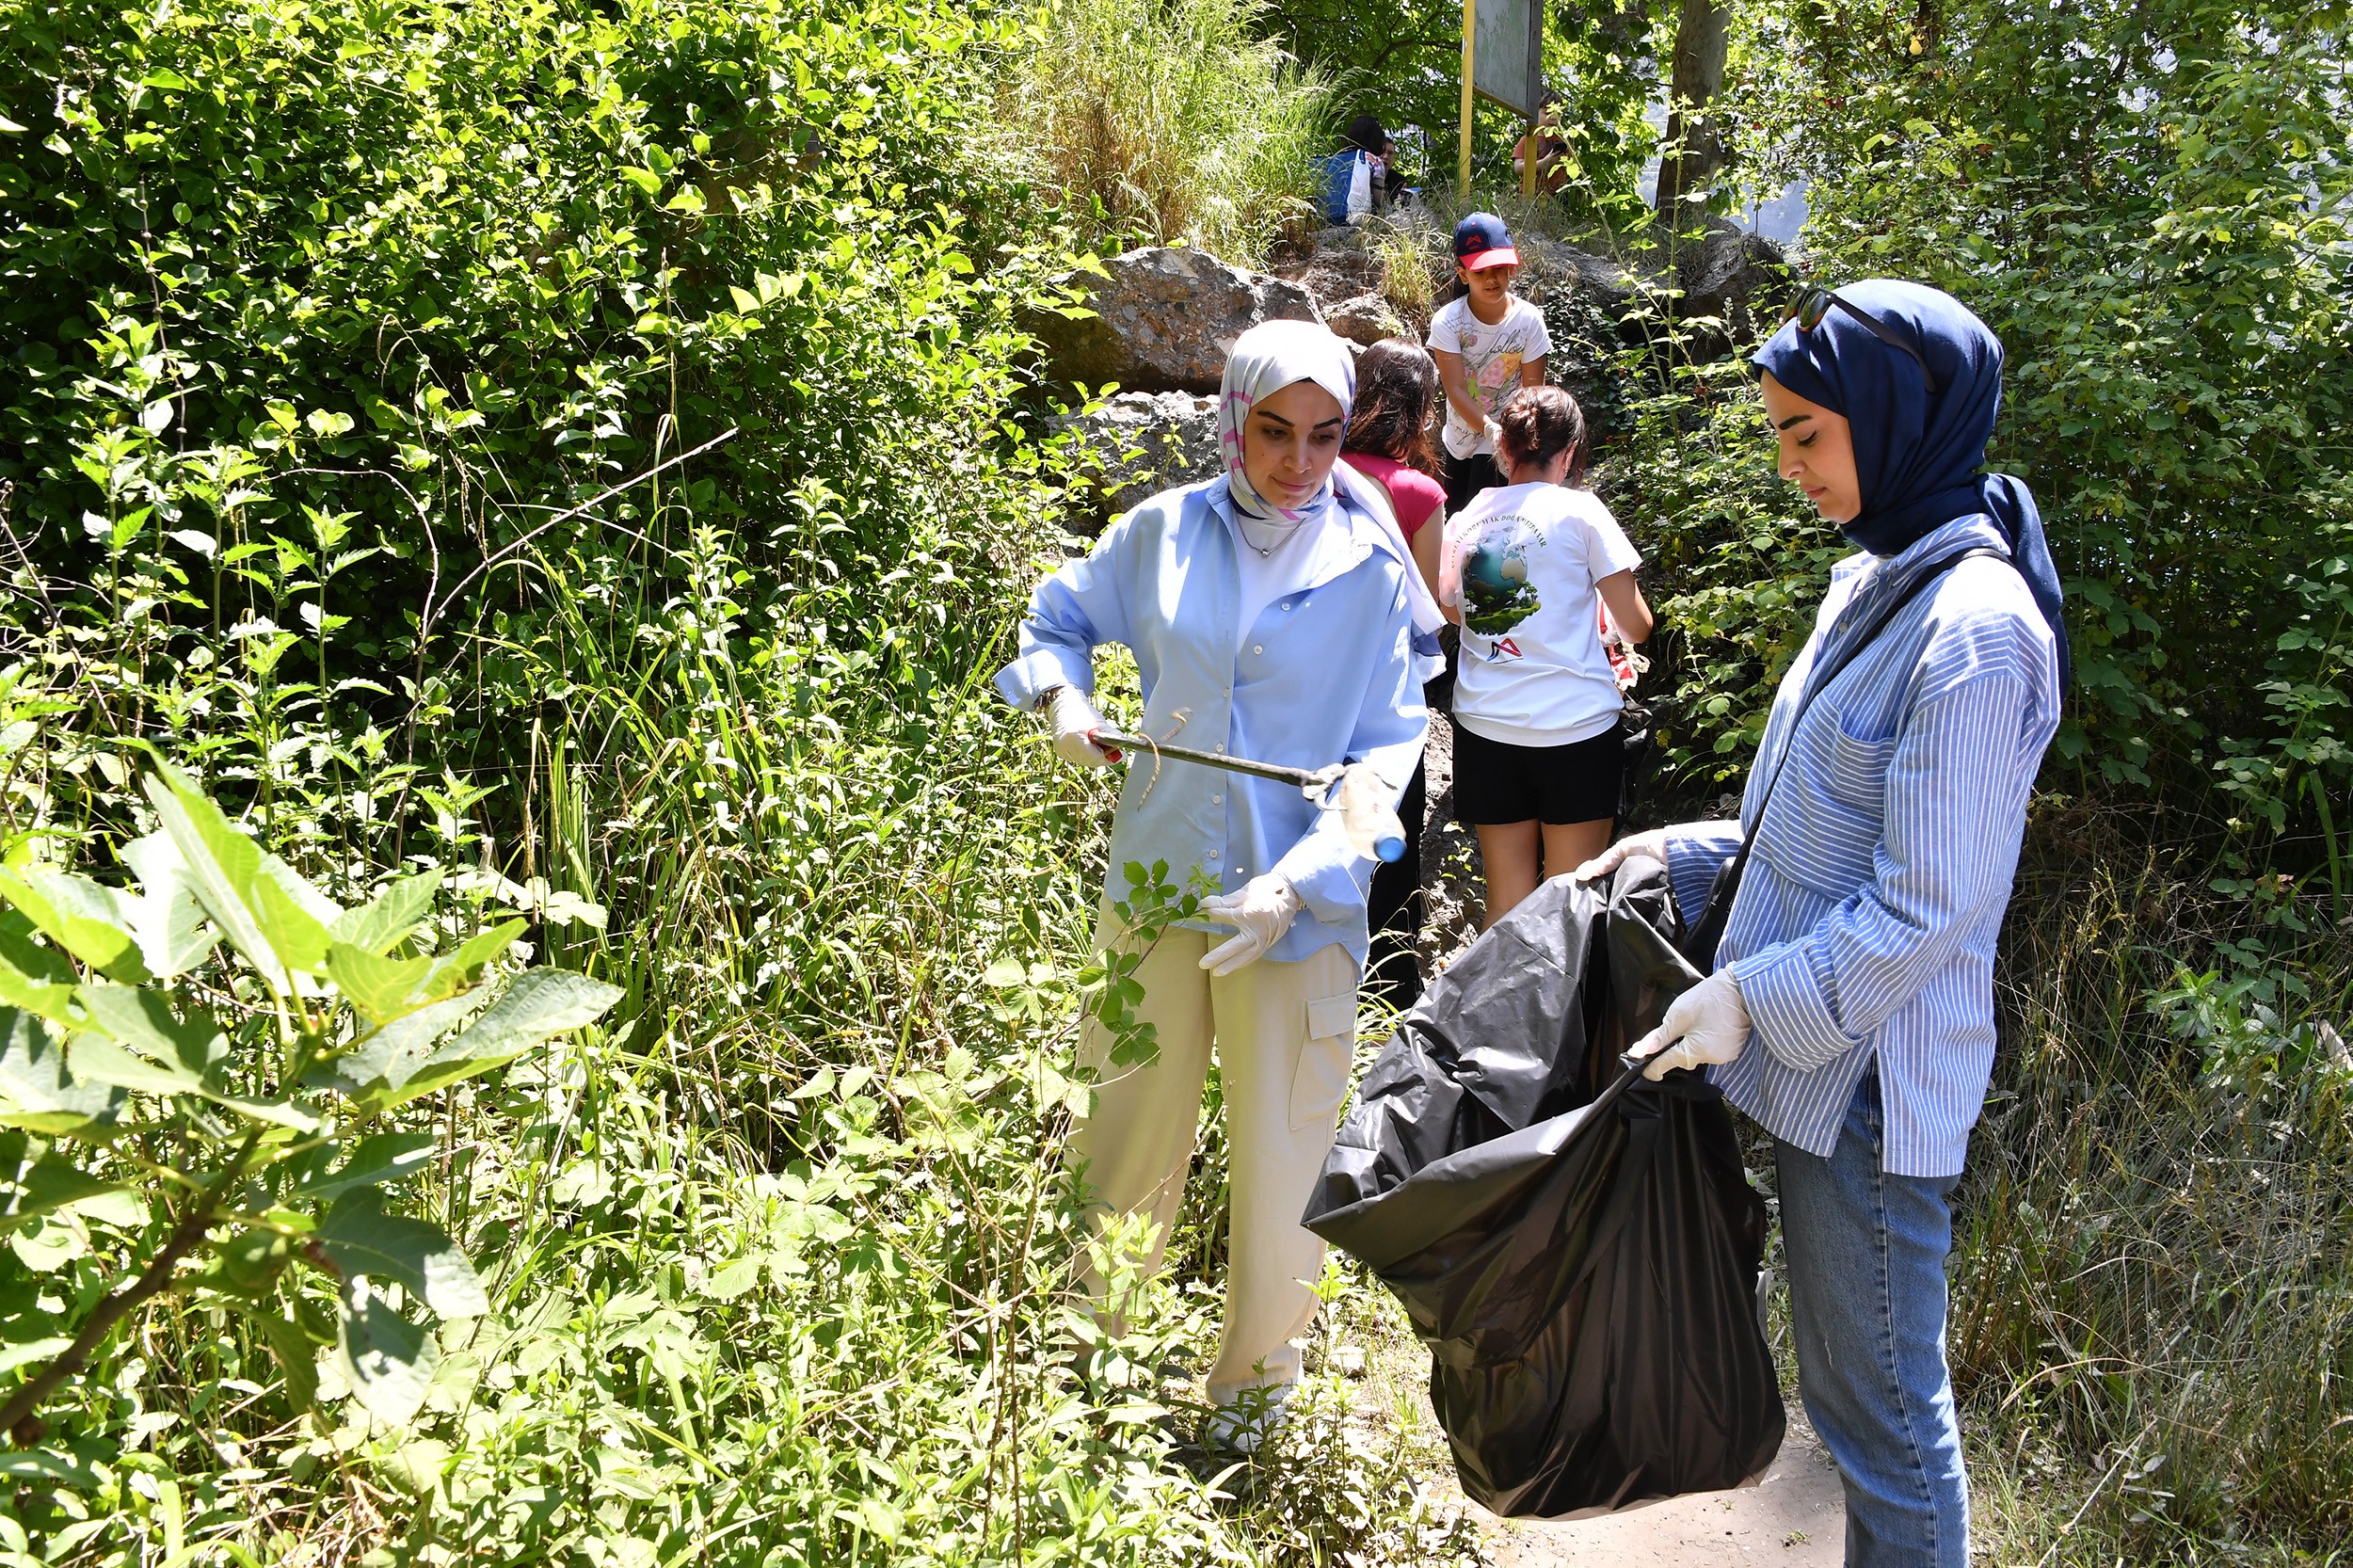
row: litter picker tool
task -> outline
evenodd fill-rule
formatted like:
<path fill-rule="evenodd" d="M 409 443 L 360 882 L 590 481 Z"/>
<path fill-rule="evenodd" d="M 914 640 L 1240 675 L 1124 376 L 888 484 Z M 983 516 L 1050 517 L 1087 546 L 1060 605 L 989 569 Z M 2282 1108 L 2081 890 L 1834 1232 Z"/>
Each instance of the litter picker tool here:
<path fill-rule="evenodd" d="M 1368 763 L 1334 764 L 1312 771 L 1159 742 L 1102 727 L 1088 737 L 1115 760 L 1127 760 L 1131 767 L 1140 755 L 1188 762 L 1297 786 L 1307 800 L 1321 809 L 1338 811 L 1348 842 L 1361 856 L 1393 862 L 1402 856 L 1407 843 L 1404 827 L 1388 800 L 1391 789 Z"/>

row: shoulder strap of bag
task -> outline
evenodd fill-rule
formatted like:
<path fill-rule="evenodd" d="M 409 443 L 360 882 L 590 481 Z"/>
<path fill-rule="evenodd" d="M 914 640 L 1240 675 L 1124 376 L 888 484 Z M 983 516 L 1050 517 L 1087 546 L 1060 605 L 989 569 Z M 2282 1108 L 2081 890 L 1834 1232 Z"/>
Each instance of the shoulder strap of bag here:
<path fill-rule="evenodd" d="M 1975 546 L 1940 559 L 1879 611 L 1868 626 L 1842 648 L 1828 667 L 1811 672 L 1750 827 L 1745 831 L 1736 855 L 1715 875 L 1701 919 L 1690 927 L 1682 945 L 1685 955 L 1704 973 L 1713 973 L 1717 951 L 1767 808 L 1796 744 L 1799 725 L 1813 702 L 1913 600 L 1961 562 L 1977 557 L 2008 562 L 2009 556 L 1988 546 Z"/>

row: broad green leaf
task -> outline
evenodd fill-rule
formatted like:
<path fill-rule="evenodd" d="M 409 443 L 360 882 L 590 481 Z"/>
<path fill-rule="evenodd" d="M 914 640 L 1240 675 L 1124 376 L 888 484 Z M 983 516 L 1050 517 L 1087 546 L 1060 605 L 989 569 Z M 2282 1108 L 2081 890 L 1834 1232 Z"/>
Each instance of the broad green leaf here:
<path fill-rule="evenodd" d="M 451 997 L 408 1014 L 365 1036 L 350 1052 L 312 1070 L 304 1080 L 306 1087 L 337 1089 L 357 1098 L 401 1089 L 432 1054 L 438 1042 L 479 1004 L 476 994 Z"/>
<path fill-rule="evenodd" d="M 157 979 L 169 979 L 193 969 L 212 950 L 216 939 L 204 924 L 203 910 L 189 887 L 184 872 L 185 861 L 168 835 L 158 832 L 125 845 L 120 856 L 141 883 L 142 894 L 136 912 L 135 931 L 147 969 Z"/>
<path fill-rule="evenodd" d="M 263 1226 L 250 1224 L 212 1244 L 219 1270 L 206 1282 L 241 1295 L 258 1299 L 270 1290 L 294 1256 L 294 1240 L 287 1234 Z"/>
<path fill-rule="evenodd" d="M 0 1123 L 52 1134 L 71 1133 L 111 1121 L 125 1097 L 119 1089 L 76 1079 L 67 1068 L 64 1051 L 37 1017 L 14 1008 L 0 1008 Z"/>
<path fill-rule="evenodd" d="M 69 1028 L 79 1027 L 80 1021 L 72 1009 L 74 988 L 71 984 L 51 983 L 33 979 L 4 959 L 0 959 L 0 1008 L 18 1010 L 48 1019 Z"/>
<path fill-rule="evenodd" d="M 556 1034 L 583 1027 L 602 1016 L 623 994 L 619 987 L 579 974 L 554 969 L 530 969 L 515 978 L 465 1032 L 434 1052 L 435 1062 L 504 1062 L 521 1054 Z"/>
<path fill-rule="evenodd" d="M 187 1095 L 210 1097 L 201 1075 L 177 1064 L 135 1054 L 106 1035 L 91 1032 L 79 1035 L 72 1041 L 69 1059 L 73 1075 L 88 1081 L 162 1096 Z"/>
<path fill-rule="evenodd" d="M 70 1346 L 72 1340 L 67 1336 L 51 1336 L 0 1346 L 0 1375 L 13 1370 L 20 1367 L 48 1360 Z"/>
<path fill-rule="evenodd" d="M 330 938 L 375 956 L 384 955 L 409 934 L 429 911 L 443 878 L 438 868 L 419 875 L 404 877 L 391 883 L 369 904 L 343 914 L 329 925 Z"/>
<path fill-rule="evenodd" d="M 431 1132 L 377 1133 L 360 1140 L 342 1167 L 296 1188 L 292 1197 L 325 1201 L 362 1186 L 400 1181 L 430 1165 L 439 1141 Z"/>
<path fill-rule="evenodd" d="M 73 985 L 80 976 L 61 952 L 33 939 L 38 928 L 18 908 L 0 908 L 0 962 L 13 967 L 26 977 L 40 982 Z"/>
<path fill-rule="evenodd" d="M 178 1060 L 161 1060 L 135 1054 L 104 1033 L 85 1032 L 73 1038 L 69 1055 L 70 1067 L 77 1078 L 123 1089 L 164 1096 L 193 1095 L 249 1117 L 304 1132 L 316 1130 L 319 1119 L 304 1108 L 287 1101 L 251 1099 L 229 1093 L 209 1081 L 208 1076 Z"/>
<path fill-rule="evenodd" d="M 187 887 L 230 942 L 260 971 L 265 982 L 281 994 L 292 988 L 288 970 L 266 936 L 250 902 L 250 891 L 261 876 L 262 850 L 232 825 L 218 808 L 175 773 L 161 773 L 147 779 L 146 790 L 168 838 L 181 854 Z"/>
<path fill-rule="evenodd" d="M 248 1320 L 260 1327 L 281 1368 L 288 1403 L 296 1416 L 310 1409 L 315 1401 L 317 1391 L 316 1349 L 298 1324 L 268 1309 L 248 1313 Z"/>
<path fill-rule="evenodd" d="M 135 932 L 137 901 L 122 892 L 72 873 L 29 867 L 21 872 L 0 869 L 0 892 L 60 947 L 111 978 L 135 985 L 150 979 Z"/>
<path fill-rule="evenodd" d="M 305 889 L 309 887 L 274 856 L 265 856 L 263 875 L 253 884 L 251 904 L 256 922 L 279 957 L 291 971 L 315 974 L 323 969 L 328 945 L 327 924 L 287 883 L 289 878 Z"/>
<path fill-rule="evenodd" d="M 552 1036 L 592 1023 L 621 998 L 620 988 L 587 977 L 558 970 L 534 969 L 520 975 L 466 1032 L 438 1048 L 387 1103 L 388 1108 L 491 1069 L 531 1050 Z"/>
<path fill-rule="evenodd" d="M 432 1438 L 416 1438 L 376 1460 L 378 1471 L 405 1492 L 416 1497 L 428 1497 L 448 1470 L 452 1451 L 447 1444 Z M 608 1561 L 625 1561 L 623 1554 L 609 1554 Z"/>
<path fill-rule="evenodd" d="M 42 1214 L 108 1193 L 122 1192 L 120 1185 L 88 1175 L 56 1155 L 42 1140 L 28 1138 L 24 1131 L 0 1132 L 0 1235 L 9 1234 Z"/>
<path fill-rule="evenodd" d="M 324 968 L 340 992 L 363 1016 L 376 1023 L 389 1022 L 435 999 L 420 996 L 420 987 L 435 968 L 435 959 L 425 956 L 405 959 L 382 957 L 339 940 L 330 940 Z"/>
<path fill-rule="evenodd" d="M 189 1073 L 201 1083 L 227 1063 L 230 1047 L 225 1033 L 208 1017 L 184 1020 L 174 1012 L 161 993 L 149 989 L 93 983 L 81 987 L 78 998 L 93 1027 L 159 1064 L 172 1064 Z"/>
<path fill-rule="evenodd" d="M 425 1222 L 384 1213 L 379 1193 L 372 1187 L 360 1187 L 341 1196 L 316 1234 L 315 1242 L 345 1275 L 397 1282 L 444 1318 L 476 1317 L 489 1310 L 487 1295 L 472 1264 L 446 1233 Z"/>
<path fill-rule="evenodd" d="M 759 1283 L 764 1260 L 764 1255 L 756 1254 L 728 1263 L 714 1272 L 704 1285 L 701 1293 L 713 1300 L 730 1301 L 755 1288 Z"/>
<path fill-rule="evenodd" d="M 410 1324 L 359 1280 L 344 1286 L 339 1313 L 338 1364 L 356 1399 L 371 1414 L 391 1425 L 405 1426 L 419 1413 L 439 1358 L 438 1349 L 422 1330 Z"/>
<path fill-rule="evenodd" d="M 59 1483 L 86 1493 L 99 1489 L 102 1478 L 89 1462 L 71 1453 L 50 1448 L 0 1453 L 0 1480 L 18 1486 L 39 1485 L 43 1491 L 52 1491 Z"/>
<path fill-rule="evenodd" d="M 501 955 L 527 929 L 528 921 L 516 918 L 476 934 L 461 944 L 442 960 L 451 971 L 465 977 L 465 983 L 470 984 L 482 968 Z"/>

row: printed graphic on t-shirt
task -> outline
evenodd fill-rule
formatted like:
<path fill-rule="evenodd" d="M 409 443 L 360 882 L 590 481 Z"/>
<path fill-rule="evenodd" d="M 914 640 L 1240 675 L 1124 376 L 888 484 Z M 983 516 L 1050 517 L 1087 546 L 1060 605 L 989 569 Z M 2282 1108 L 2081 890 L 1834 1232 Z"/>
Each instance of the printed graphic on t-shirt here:
<path fill-rule="evenodd" d="M 1529 578 L 1528 552 L 1530 548 L 1542 548 L 1546 539 L 1541 527 L 1531 520 L 1512 513 L 1487 520 L 1465 555 L 1462 569 L 1462 601 L 1464 628 L 1485 637 L 1500 637 L 1541 609 L 1541 597 Z M 1505 637 L 1496 649 L 1517 658 L 1520 650 Z"/>
<path fill-rule="evenodd" d="M 1542 313 L 1525 300 L 1511 298 L 1503 320 L 1492 325 L 1479 321 L 1465 298 L 1442 308 L 1433 321 L 1427 342 L 1433 349 L 1459 355 L 1463 359 L 1469 395 L 1487 420 L 1498 417 L 1503 404 L 1520 385 L 1524 369 L 1531 361 L 1545 357 L 1551 347 Z M 1449 452 L 1460 458 L 1489 448 L 1482 431 L 1464 422 L 1462 410 L 1449 402 L 1446 437 Z"/>
<path fill-rule="evenodd" d="M 1478 358 L 1476 348 L 1466 341 L 1465 364 L 1474 384 L 1479 390 L 1478 400 L 1492 418 L 1499 413 L 1501 405 L 1511 391 L 1519 387 L 1523 359 L 1522 347 L 1517 342 L 1504 347 L 1498 333 L 1495 351 L 1483 360 Z"/>

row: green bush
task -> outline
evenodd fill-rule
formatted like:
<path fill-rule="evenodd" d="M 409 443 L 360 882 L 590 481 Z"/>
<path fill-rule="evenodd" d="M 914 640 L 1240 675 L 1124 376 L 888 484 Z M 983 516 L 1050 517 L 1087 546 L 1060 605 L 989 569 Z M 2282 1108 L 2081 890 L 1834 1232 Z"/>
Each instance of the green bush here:
<path fill-rule="evenodd" d="M 6 8 L 0 104 L 17 123 L 0 176 L 13 220 L 0 237 L 0 469 L 16 531 L 43 567 L 184 628 L 258 621 L 310 631 L 338 728 L 438 720 L 443 754 L 506 761 L 519 670 L 511 653 L 545 615 L 544 563 L 579 561 L 610 618 L 654 615 L 694 573 L 698 531 L 724 530 L 757 575 L 760 614 L 840 595 L 826 619 L 854 640 L 881 642 L 896 574 L 950 580 L 983 557 L 968 503 L 1008 390 L 1009 305 L 1035 270 L 1035 247 L 1005 251 L 1022 188 L 969 152 L 991 22 L 876 5 L 845 12 L 775 1 L 747 7 L 291 4 L 258 1 L 150 12 L 94 4 Z M 606 500 L 615 483 L 717 440 L 716 449 Z M 966 628 L 940 594 L 929 631 L 952 638 Z"/>
<path fill-rule="evenodd" d="M 59 1440 L 1 1458 L 0 1545 L 50 1563 L 183 1560 L 1152 1563 L 1448 1560 L 1462 1545 L 1413 1498 L 1403 1455 L 1330 1396 L 1247 1476 L 1222 1475 L 1189 1442 L 1207 1323 L 1194 1276 L 1156 1283 L 1128 1338 L 1110 1339 L 1066 1293 L 1082 1233 L 1059 1175 L 1101 821 L 1100 783 L 1070 778 L 985 688 L 1022 594 L 1055 550 L 1062 482 L 1009 323 L 1072 258 L 991 121 L 1019 33 L 998 16 L 931 6 L 423 5 L 210 0 L 173 10 L 8 5 L 0 87 L 7 199 L 0 500 L 12 533 L 0 814 L 23 856 L 99 869 L 152 824 L 137 778 L 151 752 L 189 773 L 323 898 L 363 905 L 392 872 L 439 872 L 456 908 L 617 996 L 605 1026 L 438 1088 L 399 1110 L 399 1137 L 435 1136 L 406 1208 L 478 1263 L 478 1295 L 422 1332 L 399 1405 L 328 1356 L 312 1397 L 263 1314 L 181 1275 L 94 1339 L 79 1377 L 41 1402 Z M 121 1272 L 34 1245 L 80 1226 L 130 1258 L 133 1237 L 76 1213 L 16 1238 L 35 1318 L 85 1324 Z M 322 1290 L 304 1263 L 276 1276 L 278 1314 L 317 1338 Z M 335 1217 L 298 1198 L 264 1213 L 268 1240 Z M 241 1055 L 216 1092 L 259 1097 L 283 1076 Z M 40 1352 L 0 1365 L 0 1393 L 26 1389 Z"/>
<path fill-rule="evenodd" d="M 2069 593 L 2081 695 L 2057 749 L 2076 778 L 2201 791 L 2223 769 L 2249 823 L 2278 823 L 2281 803 L 2310 824 L 2313 805 L 2353 780 L 2326 722 L 2347 702 L 2344 556 L 2353 518 L 2353 470 L 2338 433 L 2353 411 L 2353 264 L 2346 223 L 2353 194 L 2353 126 L 2343 111 L 2353 42 L 2342 7 L 2121 0 L 2028 9 L 1987 1 L 1925 10 L 1858 1 L 1779 8 L 1781 53 L 1765 55 L 1746 112 L 1776 130 L 1784 168 L 1809 179 L 1806 250 L 1829 280 L 1888 273 L 1949 287 L 1991 324 L 2009 347 L 2009 405 L 1994 458 L 2036 486 Z"/>

